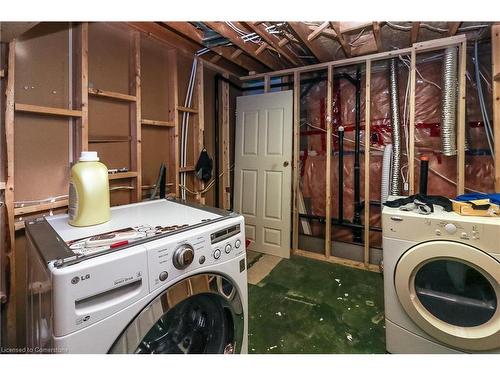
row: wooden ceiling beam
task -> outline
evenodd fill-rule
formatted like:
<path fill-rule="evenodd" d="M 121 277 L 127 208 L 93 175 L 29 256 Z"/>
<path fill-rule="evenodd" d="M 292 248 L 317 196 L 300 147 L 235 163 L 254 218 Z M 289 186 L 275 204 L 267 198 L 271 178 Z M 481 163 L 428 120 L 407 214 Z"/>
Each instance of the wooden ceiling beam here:
<path fill-rule="evenodd" d="M 373 33 L 376 43 L 378 52 L 382 52 L 383 48 L 383 45 L 381 35 L 379 22 L 375 21 L 374 23 L 373 21 L 372 28 Z"/>
<path fill-rule="evenodd" d="M 317 38 L 322 32 L 330 26 L 330 22 L 329 21 L 325 21 L 320 25 L 313 31 L 308 35 L 307 40 L 310 42 Z"/>
<path fill-rule="evenodd" d="M 347 57 L 351 57 L 351 50 L 350 46 L 347 42 L 343 35 L 340 31 L 339 23 L 337 22 L 330 22 L 332 29 L 336 32 L 337 36 L 337 39 L 345 53 Z"/>
<path fill-rule="evenodd" d="M 460 26 L 461 22 L 448 22 L 448 36 L 453 36 L 457 33 L 458 29 Z"/>
<path fill-rule="evenodd" d="M 310 32 L 309 28 L 304 23 L 300 22 L 288 22 L 288 24 L 296 35 L 296 36 L 312 53 L 320 62 L 324 62 L 331 61 L 333 58 L 332 54 L 328 52 L 325 48 L 318 43 L 318 41 L 314 41 L 310 42 L 307 38 L 309 36 Z"/>
<path fill-rule="evenodd" d="M 410 35 L 411 40 L 410 40 L 412 45 L 418 41 L 418 36 L 420 28 L 420 22 L 412 22 L 411 37 Z"/>
<path fill-rule="evenodd" d="M 234 45 L 241 49 L 249 55 L 262 63 L 273 70 L 281 69 L 281 65 L 269 54 L 264 53 L 256 54 L 258 48 L 253 42 L 245 43 L 240 36 L 233 29 L 223 22 L 204 22 L 206 25 L 219 34 L 224 37 L 231 41 Z"/>
<path fill-rule="evenodd" d="M 243 22 L 244 25 L 257 34 L 267 43 L 277 51 L 281 55 L 285 58 L 291 63 L 295 66 L 299 66 L 303 65 L 301 61 L 296 54 L 292 51 L 288 49 L 282 48 L 283 46 L 289 42 L 288 39 L 284 38 L 280 40 L 268 33 L 264 25 L 255 25 L 255 23 L 247 22 Z M 285 42 L 282 46 L 280 43 L 284 40 Z"/>
<path fill-rule="evenodd" d="M 264 71 L 266 67 L 251 59 L 246 59 L 240 54 L 233 58 L 233 51 L 226 47 L 220 46 L 218 47 L 209 48 L 211 51 L 217 54 L 217 56 L 212 57 L 210 61 L 215 62 L 219 61 L 221 57 L 249 71 Z M 182 35 L 183 37 L 188 38 L 200 45 L 203 46 L 203 36 L 202 32 L 192 25 L 187 22 L 163 22 L 162 24 L 168 28 Z"/>

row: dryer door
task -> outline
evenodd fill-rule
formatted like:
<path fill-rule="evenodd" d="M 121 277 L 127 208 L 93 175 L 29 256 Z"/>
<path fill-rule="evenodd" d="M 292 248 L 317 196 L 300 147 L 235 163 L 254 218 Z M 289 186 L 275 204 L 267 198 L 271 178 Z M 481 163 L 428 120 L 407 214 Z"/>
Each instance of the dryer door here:
<path fill-rule="evenodd" d="M 235 353 L 241 351 L 244 329 L 244 309 L 237 289 L 231 280 L 216 274 L 200 274 L 185 279 L 173 285 L 159 295 L 146 307 L 141 311 L 122 333 L 112 346 L 110 353 L 164 354 L 171 353 L 197 353 Z"/>
<path fill-rule="evenodd" d="M 419 327 L 432 337 L 448 345 L 467 351 L 486 351 L 500 348 L 500 262 L 479 249 L 460 243 L 449 241 L 431 241 L 416 245 L 404 253 L 396 265 L 394 282 L 398 298 L 406 312 Z"/>

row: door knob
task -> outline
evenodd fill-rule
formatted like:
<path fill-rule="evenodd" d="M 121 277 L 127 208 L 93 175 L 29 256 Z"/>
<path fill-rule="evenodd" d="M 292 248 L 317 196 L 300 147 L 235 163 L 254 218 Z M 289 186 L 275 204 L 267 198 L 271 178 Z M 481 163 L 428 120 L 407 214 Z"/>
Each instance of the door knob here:
<path fill-rule="evenodd" d="M 284 161 L 283 166 L 286 167 L 290 164 L 289 163 L 288 161 Z"/>

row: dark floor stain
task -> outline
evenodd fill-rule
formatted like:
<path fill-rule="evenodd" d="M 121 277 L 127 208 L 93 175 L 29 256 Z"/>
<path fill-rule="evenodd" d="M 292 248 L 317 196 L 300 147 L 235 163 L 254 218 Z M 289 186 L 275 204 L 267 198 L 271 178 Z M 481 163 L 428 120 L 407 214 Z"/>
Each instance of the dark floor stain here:
<path fill-rule="evenodd" d="M 345 267 L 300 257 L 294 257 L 288 260 L 282 260 L 270 274 L 258 286 L 249 285 L 249 353 L 385 353 L 385 329 L 383 315 L 383 281 L 380 274 Z"/>

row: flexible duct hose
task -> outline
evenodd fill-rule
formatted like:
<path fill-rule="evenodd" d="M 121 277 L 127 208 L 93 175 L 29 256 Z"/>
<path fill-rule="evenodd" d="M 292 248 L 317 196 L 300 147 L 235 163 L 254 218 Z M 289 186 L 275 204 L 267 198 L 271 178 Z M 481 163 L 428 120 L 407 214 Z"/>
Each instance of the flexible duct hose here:
<path fill-rule="evenodd" d="M 383 156 L 382 166 L 381 187 L 381 202 L 382 204 L 386 202 L 389 195 L 389 191 L 391 171 L 392 148 L 392 144 L 388 144 L 384 147 Z"/>
<path fill-rule="evenodd" d="M 458 59 L 456 47 L 449 47 L 444 52 L 442 76 L 442 103 L 441 126 L 441 131 L 442 151 L 444 155 L 449 156 L 456 155 L 456 117 L 457 95 L 458 86 L 457 71 L 457 59 Z"/>
<path fill-rule="evenodd" d="M 389 64 L 390 102 L 390 106 L 392 129 L 392 163 L 390 187 L 390 195 L 400 195 L 400 180 L 401 158 L 401 132 L 400 113 L 399 100 L 398 77 L 398 60 L 395 58 L 391 58 Z"/>

